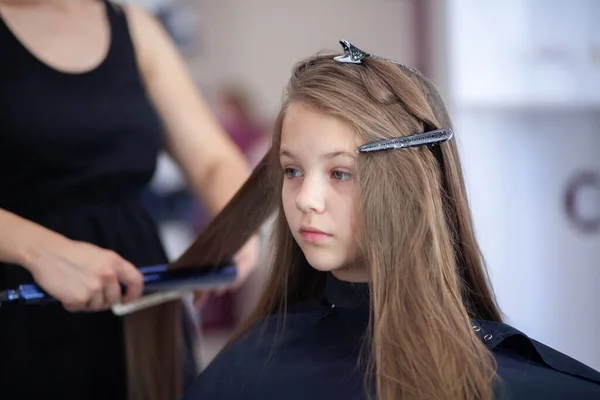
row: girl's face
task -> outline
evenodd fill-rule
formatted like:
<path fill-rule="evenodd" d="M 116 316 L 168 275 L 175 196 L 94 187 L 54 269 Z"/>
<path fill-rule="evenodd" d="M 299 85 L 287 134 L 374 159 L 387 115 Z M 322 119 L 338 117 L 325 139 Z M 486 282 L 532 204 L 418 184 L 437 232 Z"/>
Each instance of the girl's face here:
<path fill-rule="evenodd" d="M 285 216 L 292 234 L 311 266 L 319 271 L 331 271 L 339 279 L 350 281 L 366 281 L 368 277 L 365 270 L 351 264 L 354 259 L 355 242 L 354 235 L 355 206 L 357 189 L 354 177 L 358 143 L 355 133 L 351 127 L 337 119 L 314 111 L 301 104 L 293 104 L 288 109 L 283 123 L 280 153 L 280 161 L 284 174 L 282 190 L 282 199 Z"/>

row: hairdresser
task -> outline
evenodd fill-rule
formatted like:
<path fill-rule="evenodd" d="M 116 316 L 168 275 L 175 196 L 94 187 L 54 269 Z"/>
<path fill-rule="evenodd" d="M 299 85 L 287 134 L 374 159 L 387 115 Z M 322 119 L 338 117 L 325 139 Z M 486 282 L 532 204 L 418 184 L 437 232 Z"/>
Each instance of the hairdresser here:
<path fill-rule="evenodd" d="M 183 171 L 190 187 L 211 213 L 219 212 L 247 177 L 248 170 L 241 154 L 220 129 L 196 89 L 179 54 L 160 24 L 150 14 L 135 6 L 100 0 L 0 0 L 0 193 L 0 290 L 34 281 L 59 300 L 58 304 L 41 307 L 0 308 L 0 393 L 2 398 L 23 400 L 44 398 L 117 400 L 136 397 L 127 379 L 129 349 L 124 344 L 124 321 L 108 311 L 112 304 L 137 298 L 142 292 L 142 278 L 136 267 L 167 262 L 155 223 L 142 206 L 139 195 L 153 176 L 157 154 L 165 149 Z M 254 237 L 238 252 L 239 284 L 253 268 L 258 256 L 258 242 Z M 136 376 L 140 388 L 154 379 Z M 128 286 L 122 297 L 118 282 Z"/>

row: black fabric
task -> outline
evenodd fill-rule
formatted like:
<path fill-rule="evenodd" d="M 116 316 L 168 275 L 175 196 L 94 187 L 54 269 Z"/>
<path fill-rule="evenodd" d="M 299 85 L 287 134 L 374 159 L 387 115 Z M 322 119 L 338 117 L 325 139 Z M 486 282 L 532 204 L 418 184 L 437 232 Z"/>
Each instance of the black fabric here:
<path fill-rule="evenodd" d="M 269 317 L 260 325 L 250 331 L 232 346 L 220 354 L 197 379 L 184 396 L 183 400 L 233 400 L 237 399 L 256 400 L 284 399 L 288 400 L 327 399 L 362 400 L 364 390 L 363 379 L 365 367 L 359 361 L 362 340 L 368 321 L 368 308 L 353 308 L 350 303 L 361 304 L 354 301 L 336 306 L 325 301 L 312 300 L 290 308 L 284 322 L 279 316 Z M 354 291 L 349 287 L 348 292 Z"/>
<path fill-rule="evenodd" d="M 88 72 L 77 74 L 62 73 L 44 64 L 32 55 L 12 34 L 5 24 L 0 21 L 0 137 L 2 141 L 0 147 L 0 207 L 8 209 L 28 218 L 43 218 L 83 204 L 117 202 L 128 195 L 136 196 L 153 175 L 157 153 L 161 145 L 160 125 L 155 111 L 147 99 L 138 70 L 125 14 L 115 5 L 106 5 L 111 29 L 111 44 L 107 56 L 98 67 Z"/>
<path fill-rule="evenodd" d="M 86 73 L 62 73 L 41 62 L 23 46 L 0 19 L 0 178 L 0 207 L 43 225 L 72 239 L 89 242 L 115 251 L 138 267 L 167 262 L 154 221 L 142 205 L 141 194 L 154 173 L 157 155 L 162 144 L 161 127 L 155 111 L 146 96 L 138 70 L 125 13 L 117 5 L 105 3 L 111 31 L 110 50 L 101 65 Z M 0 308 L 0 397 L 8 399 L 112 399 L 124 399 L 126 392 L 122 321 L 110 312 L 72 314 L 55 305 L 38 308 Z M 9 288 L 33 279 L 21 266 L 0 265 L 0 289 Z"/>
<path fill-rule="evenodd" d="M 233 400 L 237 399 L 256 400 L 286 399 L 295 400 L 366 399 L 364 380 L 364 357 L 360 357 L 369 317 L 368 285 L 342 282 L 329 275 L 323 298 L 310 301 L 291 307 L 286 316 L 276 315 L 268 318 L 222 352 L 197 379 L 184 396 L 184 400 Z M 498 377 L 495 387 L 496 399 L 517 400 L 544 399 L 554 400 L 575 399 L 600 399 L 600 373 L 557 351 L 547 347 L 505 324 L 487 321 L 473 321 L 473 328 L 496 357 L 498 364 Z"/>

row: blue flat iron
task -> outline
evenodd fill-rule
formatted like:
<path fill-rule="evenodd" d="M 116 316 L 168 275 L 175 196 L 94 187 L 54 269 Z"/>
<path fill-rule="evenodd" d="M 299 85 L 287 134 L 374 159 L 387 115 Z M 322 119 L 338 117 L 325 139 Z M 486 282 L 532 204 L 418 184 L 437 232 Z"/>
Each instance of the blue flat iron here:
<path fill-rule="evenodd" d="M 222 264 L 217 266 L 169 269 L 168 264 L 140 267 L 139 269 L 143 276 L 144 287 L 143 292 L 144 296 L 163 293 L 181 293 L 199 290 L 209 290 L 226 286 L 234 282 L 237 276 L 237 268 L 233 262 Z M 42 305 L 57 302 L 36 284 L 32 283 L 18 285 L 16 288 L 0 291 L 0 306 L 12 305 Z"/>

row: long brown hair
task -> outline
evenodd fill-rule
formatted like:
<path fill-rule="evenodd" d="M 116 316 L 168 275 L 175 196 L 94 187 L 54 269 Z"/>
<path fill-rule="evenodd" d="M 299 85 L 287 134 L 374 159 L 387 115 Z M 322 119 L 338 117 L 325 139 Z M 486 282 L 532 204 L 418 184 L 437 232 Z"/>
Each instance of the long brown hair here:
<path fill-rule="evenodd" d="M 369 267 L 372 312 L 367 346 L 378 398 L 383 400 L 410 399 L 491 399 L 495 367 L 493 356 L 472 331 L 472 319 L 502 320 L 491 289 L 474 233 L 456 144 L 453 139 L 440 145 L 438 157 L 426 147 L 359 155 L 356 178 L 358 183 L 357 241 L 360 257 Z M 347 122 L 363 142 L 392 137 L 405 136 L 431 129 L 451 126 L 449 117 L 439 95 L 431 83 L 421 75 L 381 60 L 364 58 L 362 66 L 336 63 L 331 55 L 319 55 L 303 61 L 294 68 L 276 125 L 271 149 L 236 196 L 210 225 L 175 267 L 208 261 L 218 262 L 231 256 L 271 213 L 275 213 L 272 247 L 273 252 L 271 272 L 257 307 L 235 335 L 233 340 L 270 314 L 285 313 L 288 305 L 318 295 L 323 288 L 325 274 L 312 268 L 293 239 L 283 212 L 280 195 L 282 178 L 278 155 L 283 122 L 289 105 L 299 103 Z"/>
<path fill-rule="evenodd" d="M 182 372 L 183 353 L 182 337 L 182 305 L 179 300 L 155 306 L 126 316 L 124 322 L 127 371 L 128 400 L 180 400 L 183 391 Z M 265 158 L 257 165 L 252 174 L 238 192 L 220 213 L 216 216 L 183 255 L 169 266 L 172 268 L 191 268 L 201 265 L 216 265 L 232 259 L 234 255 L 252 235 L 256 233 L 271 213 L 274 202 Z"/>

